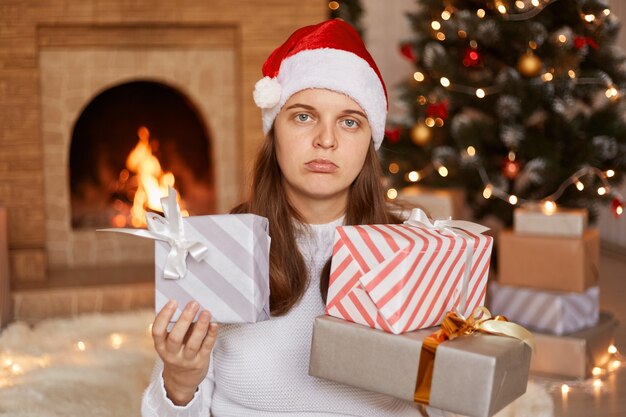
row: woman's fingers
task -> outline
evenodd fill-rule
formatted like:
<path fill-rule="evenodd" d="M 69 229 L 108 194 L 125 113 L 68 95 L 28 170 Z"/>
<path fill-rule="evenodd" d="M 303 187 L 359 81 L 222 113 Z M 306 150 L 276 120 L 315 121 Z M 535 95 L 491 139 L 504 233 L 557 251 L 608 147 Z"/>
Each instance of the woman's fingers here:
<path fill-rule="evenodd" d="M 190 358 L 196 356 L 202 345 L 203 341 L 207 335 L 211 318 L 211 314 L 205 310 L 200 313 L 200 314 L 198 319 L 194 326 L 192 331 L 188 338 L 183 351 L 185 357 Z"/>
<path fill-rule="evenodd" d="M 188 303 L 170 332 L 166 339 L 166 348 L 169 352 L 174 353 L 179 352 L 182 347 L 185 340 L 185 336 L 187 333 L 199 308 L 199 305 L 195 300 Z"/>
<path fill-rule="evenodd" d="M 214 345 L 217 338 L 218 331 L 218 327 L 219 327 L 217 323 L 210 323 L 208 333 L 204 339 L 199 353 L 204 356 L 210 355 Z"/>
<path fill-rule="evenodd" d="M 152 326 L 152 335 L 157 352 L 162 352 L 165 348 L 166 340 L 168 335 L 167 331 L 167 327 L 176 310 L 177 303 L 176 300 L 170 300 L 161 310 L 157 315 Z"/>

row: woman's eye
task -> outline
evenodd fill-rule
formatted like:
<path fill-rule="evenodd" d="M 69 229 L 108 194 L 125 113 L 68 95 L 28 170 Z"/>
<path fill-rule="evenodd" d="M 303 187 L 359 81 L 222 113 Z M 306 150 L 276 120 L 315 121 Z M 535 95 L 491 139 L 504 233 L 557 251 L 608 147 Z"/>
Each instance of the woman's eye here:
<path fill-rule="evenodd" d="M 306 114 L 298 114 L 297 116 L 297 120 L 301 122 L 306 122 L 310 120 L 310 116 Z"/>
<path fill-rule="evenodd" d="M 353 128 L 357 126 L 358 124 L 356 120 L 350 119 L 346 119 L 343 121 L 345 126 L 349 128 Z"/>

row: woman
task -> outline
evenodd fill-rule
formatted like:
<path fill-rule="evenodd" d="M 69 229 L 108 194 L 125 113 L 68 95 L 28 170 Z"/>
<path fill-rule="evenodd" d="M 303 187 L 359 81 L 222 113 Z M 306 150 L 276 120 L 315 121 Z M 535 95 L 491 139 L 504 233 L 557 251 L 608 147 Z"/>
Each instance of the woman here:
<path fill-rule="evenodd" d="M 314 416 L 420 416 L 415 404 L 310 376 L 308 370 L 313 318 L 324 313 L 324 300 L 328 285 L 329 267 L 335 226 L 346 224 L 392 223 L 400 221 L 387 210 L 380 181 L 381 173 L 376 151 L 383 139 L 387 104 L 386 91 L 378 69 L 355 30 L 343 21 L 333 20 L 300 29 L 270 55 L 263 68 L 264 78 L 255 85 L 254 100 L 262 110 L 266 138 L 257 157 L 249 200 L 232 211 L 236 213 L 251 212 L 268 218 L 272 240 L 270 255 L 270 302 L 272 318 L 256 324 L 222 325 L 219 336 L 209 312 L 203 310 L 196 325 L 190 325 L 199 307 L 194 303 L 187 305 L 181 317 L 168 335 L 166 327 L 175 309 L 172 303 L 157 315 L 153 325 L 153 337 L 159 358 L 153 379 L 144 396 L 142 410 L 144 416 Z"/>

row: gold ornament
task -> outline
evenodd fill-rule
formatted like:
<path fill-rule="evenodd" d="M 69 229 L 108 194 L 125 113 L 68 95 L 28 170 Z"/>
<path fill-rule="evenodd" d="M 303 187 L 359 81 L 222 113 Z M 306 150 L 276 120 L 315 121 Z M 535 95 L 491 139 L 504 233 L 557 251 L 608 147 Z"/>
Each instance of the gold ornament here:
<path fill-rule="evenodd" d="M 535 55 L 532 51 L 528 51 L 523 55 L 521 56 L 518 62 L 517 67 L 518 71 L 525 77 L 533 77 L 537 76 L 541 72 L 542 66 L 542 62 L 540 58 Z"/>
<path fill-rule="evenodd" d="M 412 140 L 415 144 L 419 146 L 423 146 L 427 144 L 431 138 L 432 135 L 431 128 L 427 127 L 423 122 L 417 122 L 411 130 L 411 136 Z"/>

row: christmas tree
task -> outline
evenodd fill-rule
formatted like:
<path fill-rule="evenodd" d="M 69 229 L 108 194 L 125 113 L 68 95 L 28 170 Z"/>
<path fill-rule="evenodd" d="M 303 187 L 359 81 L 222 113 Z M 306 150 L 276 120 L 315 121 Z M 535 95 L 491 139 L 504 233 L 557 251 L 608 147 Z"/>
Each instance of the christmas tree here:
<path fill-rule="evenodd" d="M 463 187 L 467 192 L 469 204 L 477 220 L 491 214 L 510 226 L 514 207 L 523 204 L 556 202 L 563 207 L 587 207 L 593 216 L 598 203 L 611 203 L 614 213 L 621 214 L 623 203 L 615 188 L 626 171 L 626 130 L 623 94 L 626 83 L 624 56 L 615 43 L 620 26 L 605 2 L 596 0 L 528 0 L 462 1 L 418 0 L 417 12 L 409 16 L 415 36 L 400 47 L 401 53 L 415 64 L 414 78 L 403 87 L 402 99 L 407 103 L 408 119 L 389 129 L 382 153 L 392 198 L 404 187 L 416 183 L 438 187 Z"/>

